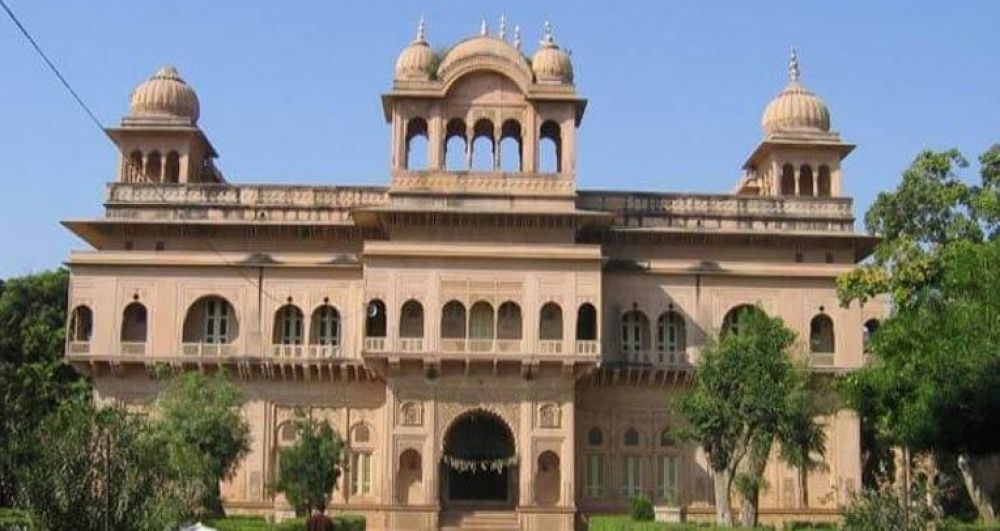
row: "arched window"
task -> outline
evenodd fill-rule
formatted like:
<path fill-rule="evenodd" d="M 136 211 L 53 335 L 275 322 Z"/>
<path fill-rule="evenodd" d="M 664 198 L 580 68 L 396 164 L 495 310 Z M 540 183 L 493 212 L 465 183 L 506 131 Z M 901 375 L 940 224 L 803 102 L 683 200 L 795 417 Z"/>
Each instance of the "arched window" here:
<path fill-rule="evenodd" d="M 127 166 L 125 174 L 126 178 L 126 182 L 137 182 L 141 180 L 144 174 L 143 167 L 142 153 L 136 149 L 130 155 L 127 162 Z"/>
<path fill-rule="evenodd" d="M 152 182 L 159 182 L 161 177 L 162 165 L 161 154 L 157 151 L 153 151 L 148 156 L 145 168 L 145 175 L 147 179 Z"/>
<path fill-rule="evenodd" d="M 480 119 L 474 124 L 473 131 L 473 135 L 471 161 L 471 169 L 475 171 L 493 171 L 495 167 L 494 142 L 494 127 L 491 121 L 484 119 Z"/>
<path fill-rule="evenodd" d="M 183 343 L 205 343 L 209 344 L 230 343 L 238 336 L 238 321 L 233 306 L 225 299 L 218 296 L 206 296 L 196 301 L 189 309 L 186 316 L 183 332 Z"/>
<path fill-rule="evenodd" d="M 520 123 L 515 120 L 508 120 L 503 123 L 501 130 L 500 150 L 500 169 L 505 172 L 518 172 L 523 171 L 523 141 Z"/>
<path fill-rule="evenodd" d="M 621 347 L 623 355 L 626 361 L 640 362 L 648 362 L 646 358 L 650 343 L 649 330 L 649 322 L 644 313 L 637 309 L 633 309 L 622 316 L 621 325 Z"/>
<path fill-rule="evenodd" d="M 93 312 L 88 306 L 80 305 L 74 308 L 71 314 L 69 325 L 69 340 L 72 342 L 80 342 L 85 343 L 90 341 L 92 335 L 93 325 Z"/>
<path fill-rule="evenodd" d="M 120 338 L 122 342 L 133 343 L 145 343 L 147 339 L 147 311 L 144 305 L 138 302 L 133 302 L 127 305 L 123 313 L 123 317 Z"/>
<path fill-rule="evenodd" d="M 659 443 L 661 447 L 671 447 L 675 445 L 675 441 L 669 428 L 666 428 L 661 431 Z"/>
<path fill-rule="evenodd" d="M 522 338 L 522 315 L 519 305 L 508 300 L 499 306 L 497 314 L 497 338 L 501 340 L 518 340 Z"/>
<path fill-rule="evenodd" d="M 562 150 L 560 126 L 554 121 L 549 120 L 542 123 L 540 128 L 539 141 L 539 171 L 543 173 L 560 173 L 562 170 L 561 160 Z"/>
<path fill-rule="evenodd" d="M 328 346 L 339 346 L 340 328 L 340 318 L 339 313 L 336 308 L 328 304 L 324 304 L 314 310 L 311 320 L 311 343 L 315 345 Z"/>
<path fill-rule="evenodd" d="M 822 197 L 831 197 L 831 176 L 829 167 L 825 165 L 821 165 L 818 170 L 817 191 L 817 196 Z"/>
<path fill-rule="evenodd" d="M 560 306 L 552 301 L 542 306 L 540 313 L 539 326 L 539 339 L 544 341 L 551 340 L 563 340 L 563 332 L 562 311 Z"/>
<path fill-rule="evenodd" d="M 866 321 L 863 327 L 863 352 L 867 354 L 871 352 L 871 341 L 873 336 L 879 328 L 880 324 L 878 320 L 873 318 Z"/>
<path fill-rule="evenodd" d="M 814 196 L 814 185 L 812 168 L 808 165 L 803 165 L 800 167 L 799 184 L 799 196 Z"/>
<path fill-rule="evenodd" d="M 720 337 L 724 338 L 726 334 L 731 333 L 739 335 L 740 331 L 740 323 L 748 313 L 762 311 L 759 307 L 747 304 L 742 304 L 731 309 L 724 315 Z"/>
<path fill-rule="evenodd" d="M 597 339 L 597 313 L 595 307 L 589 303 L 583 303 L 578 310 L 576 329 L 576 339 L 579 341 L 593 341 Z"/>
<path fill-rule="evenodd" d="M 419 503 L 421 500 L 423 491 L 422 484 L 422 461 L 420 453 L 412 447 L 404 451 L 400 454 L 397 475 L 397 502 L 404 505 Z"/>
<path fill-rule="evenodd" d="M 176 151 L 172 151 L 167 154 L 164 175 L 164 182 L 169 183 L 179 183 L 180 167 L 179 155 Z"/>
<path fill-rule="evenodd" d="M 422 304 L 415 300 L 409 300 L 402 306 L 400 314 L 399 334 L 401 338 L 422 338 L 424 334 L 424 320 Z"/>
<path fill-rule="evenodd" d="M 355 445 L 364 445 L 372 443 L 371 436 L 371 429 L 365 422 L 361 422 L 355 425 L 351 438 L 351 443 Z"/>
<path fill-rule="evenodd" d="M 406 125 L 405 138 L 405 168 L 412 170 L 421 170 L 427 168 L 428 143 L 428 128 L 426 120 L 419 117 L 409 119 Z"/>
<path fill-rule="evenodd" d="M 466 140 L 466 128 L 465 123 L 460 119 L 456 118 L 451 120 L 447 123 L 445 137 L 445 169 L 452 171 L 463 171 L 468 169 L 467 149 Z"/>
<path fill-rule="evenodd" d="M 830 317 L 824 314 L 819 314 L 812 319 L 810 325 L 810 351 L 814 353 L 833 353 L 835 349 L 834 332 L 834 326 Z"/>
<path fill-rule="evenodd" d="M 795 182 L 794 167 L 790 164 L 786 164 L 782 167 L 781 184 L 781 195 L 790 196 L 795 195 Z"/>
<path fill-rule="evenodd" d="M 275 314 L 272 343 L 276 345 L 298 345 L 303 343 L 303 315 L 300 309 L 294 305 L 290 304 L 286 304 L 280 308 Z"/>
<path fill-rule="evenodd" d="M 492 306 L 488 302 L 482 301 L 478 301 L 471 308 L 469 314 L 469 330 L 470 350 L 490 350 L 492 343 L 494 336 L 494 315 Z"/>
<path fill-rule="evenodd" d="M 671 309 L 664 313 L 658 318 L 656 342 L 658 359 L 659 363 L 676 363 L 684 360 L 686 345 L 685 324 L 683 316 Z"/>
<path fill-rule="evenodd" d="M 536 476 L 534 481 L 535 493 L 535 498 L 538 505 L 543 506 L 551 506 L 555 505 L 559 502 L 561 474 L 559 456 L 554 452 L 550 450 L 546 450 L 540 454 L 537 460 Z"/>
<path fill-rule="evenodd" d="M 638 431 L 634 428 L 628 428 L 624 434 L 623 442 L 624 446 L 629 447 L 635 447 L 639 446 L 639 435 Z"/>
<path fill-rule="evenodd" d="M 589 430 L 587 439 L 588 445 L 593 446 L 601 446 L 603 443 L 603 434 L 599 427 L 594 427 Z"/>
<path fill-rule="evenodd" d="M 365 337 L 383 338 L 387 336 L 387 323 L 386 306 L 381 300 L 373 299 L 367 304 L 366 316 Z"/>
<path fill-rule="evenodd" d="M 463 304 L 458 301 L 452 300 L 445 304 L 442 310 L 441 329 L 441 337 L 444 338 L 454 339 L 465 338 L 467 333 L 466 320 L 466 310 Z"/>

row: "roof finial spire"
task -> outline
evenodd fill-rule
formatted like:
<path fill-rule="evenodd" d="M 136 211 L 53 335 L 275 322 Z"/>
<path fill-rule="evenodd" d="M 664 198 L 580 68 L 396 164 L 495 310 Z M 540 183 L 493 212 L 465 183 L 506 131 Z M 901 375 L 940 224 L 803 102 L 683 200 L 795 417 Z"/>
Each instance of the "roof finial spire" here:
<path fill-rule="evenodd" d="M 505 14 L 501 13 L 499 23 L 498 33 L 498 37 L 502 40 L 506 40 L 506 19 Z"/>
<path fill-rule="evenodd" d="M 426 39 L 426 25 L 425 18 L 422 14 L 419 20 L 417 32 L 416 37 L 416 42 L 424 42 Z"/>
<path fill-rule="evenodd" d="M 544 31 L 543 35 L 542 44 L 546 46 L 554 45 L 554 39 L 552 25 L 549 20 L 545 20 L 544 25 Z"/>
<path fill-rule="evenodd" d="M 520 51 L 522 46 L 521 30 L 519 25 L 515 25 L 514 30 L 514 37 L 513 44 L 516 49 Z"/>
<path fill-rule="evenodd" d="M 482 36 L 486 36 L 490 33 L 489 32 L 487 25 L 486 18 L 482 16 L 481 20 L 480 31 L 480 35 Z"/>
<path fill-rule="evenodd" d="M 792 82 L 798 82 L 801 74 L 798 59 L 797 49 L 793 46 L 791 50 L 790 58 L 788 67 L 789 81 Z"/>

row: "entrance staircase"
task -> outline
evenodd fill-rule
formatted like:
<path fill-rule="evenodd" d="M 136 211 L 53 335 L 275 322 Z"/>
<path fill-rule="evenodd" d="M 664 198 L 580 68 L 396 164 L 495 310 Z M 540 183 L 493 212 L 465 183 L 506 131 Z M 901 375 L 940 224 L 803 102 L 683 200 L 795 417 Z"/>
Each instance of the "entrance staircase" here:
<path fill-rule="evenodd" d="M 441 531 L 479 530 L 484 531 L 519 531 L 519 522 L 517 513 L 513 510 L 485 509 L 477 509 L 475 510 L 448 510 L 441 513 L 439 521 Z"/>

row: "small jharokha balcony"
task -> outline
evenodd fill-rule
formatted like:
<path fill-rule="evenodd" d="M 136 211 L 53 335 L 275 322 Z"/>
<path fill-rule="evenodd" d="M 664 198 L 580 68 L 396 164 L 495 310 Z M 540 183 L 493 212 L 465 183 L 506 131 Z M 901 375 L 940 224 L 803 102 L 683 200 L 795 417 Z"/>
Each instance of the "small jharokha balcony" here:
<path fill-rule="evenodd" d="M 329 360 L 336 359 L 341 357 L 341 348 L 337 345 L 312 345 L 290 344 L 272 344 L 267 353 L 267 357 L 271 359 L 295 361 L 296 360 Z"/>

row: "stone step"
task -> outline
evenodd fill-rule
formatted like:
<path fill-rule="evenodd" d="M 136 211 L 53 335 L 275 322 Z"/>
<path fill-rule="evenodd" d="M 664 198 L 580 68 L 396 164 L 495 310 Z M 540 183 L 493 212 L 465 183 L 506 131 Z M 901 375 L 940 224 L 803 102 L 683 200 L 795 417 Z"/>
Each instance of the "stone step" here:
<path fill-rule="evenodd" d="M 441 514 L 440 521 L 440 527 L 442 531 L 476 530 L 503 531 L 515 531 L 519 529 L 519 523 L 517 513 L 513 511 L 483 510 L 473 510 L 469 511 L 448 511 Z"/>

